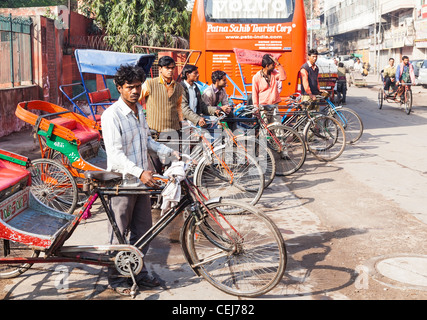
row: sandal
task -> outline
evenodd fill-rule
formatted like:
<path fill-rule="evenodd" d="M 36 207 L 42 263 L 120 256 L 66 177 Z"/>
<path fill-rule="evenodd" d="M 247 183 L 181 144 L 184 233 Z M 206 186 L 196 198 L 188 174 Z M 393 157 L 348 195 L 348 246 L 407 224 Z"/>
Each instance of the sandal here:
<path fill-rule="evenodd" d="M 124 284 L 121 284 L 113 287 L 110 285 L 108 285 L 108 289 L 110 289 L 123 296 L 131 296 L 131 293 L 132 291 L 130 287 Z"/>
<path fill-rule="evenodd" d="M 152 288 L 160 286 L 160 282 L 157 278 L 152 276 L 147 273 L 142 274 L 144 275 L 137 276 L 137 282 L 138 286 L 141 286 L 148 287 Z"/>

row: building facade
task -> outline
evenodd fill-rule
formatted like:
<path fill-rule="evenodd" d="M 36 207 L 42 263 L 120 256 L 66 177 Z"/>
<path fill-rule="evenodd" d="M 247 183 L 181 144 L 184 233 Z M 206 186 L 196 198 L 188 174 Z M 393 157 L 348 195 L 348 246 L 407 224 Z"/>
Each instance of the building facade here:
<path fill-rule="evenodd" d="M 326 37 L 333 55 L 337 56 L 341 55 L 358 54 L 362 57 L 363 62 L 368 62 L 373 70 L 378 73 L 387 63 L 389 58 L 393 57 L 396 61 L 400 61 L 402 56 L 407 55 L 411 60 L 420 59 L 427 59 L 427 0 L 324 0 L 323 24 L 326 30 Z"/>

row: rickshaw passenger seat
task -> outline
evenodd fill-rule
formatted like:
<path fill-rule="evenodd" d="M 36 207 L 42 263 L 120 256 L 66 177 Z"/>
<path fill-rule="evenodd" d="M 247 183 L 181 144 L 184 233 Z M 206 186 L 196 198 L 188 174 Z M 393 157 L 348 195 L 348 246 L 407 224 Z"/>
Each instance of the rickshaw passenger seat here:
<path fill-rule="evenodd" d="M 22 182 L 26 185 L 31 173 L 21 166 L 12 163 L 5 160 L 0 160 L 0 192 L 15 185 Z"/>
<path fill-rule="evenodd" d="M 70 130 L 72 130 L 76 129 L 77 124 L 76 120 L 67 118 L 59 117 L 51 120 L 53 123 L 64 127 Z"/>
<path fill-rule="evenodd" d="M 76 120 L 62 117 L 58 117 L 51 120 L 54 124 L 62 126 L 72 131 L 75 135 L 81 142 L 81 144 L 84 144 L 88 142 L 96 140 L 100 140 L 100 135 L 99 131 L 82 125 L 78 122 Z"/>
<path fill-rule="evenodd" d="M 106 101 L 110 101 L 112 97 L 111 98 L 111 93 L 109 89 L 107 88 L 93 92 L 89 93 L 88 93 L 90 100 L 90 101 L 92 104 Z"/>

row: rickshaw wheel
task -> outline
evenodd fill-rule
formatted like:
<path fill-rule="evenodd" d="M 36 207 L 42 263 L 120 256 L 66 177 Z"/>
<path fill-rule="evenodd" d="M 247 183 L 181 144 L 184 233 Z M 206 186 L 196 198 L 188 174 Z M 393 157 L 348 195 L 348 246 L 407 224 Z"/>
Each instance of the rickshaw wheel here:
<path fill-rule="evenodd" d="M 29 246 L 16 242 L 10 240 L 0 239 L 0 259 L 6 257 L 19 258 L 34 258 L 39 256 L 40 251 L 34 250 L 29 247 Z M 0 264 L 0 279 L 4 279 L 13 278 L 18 276 L 28 270 L 32 265 L 32 263 L 11 263 L 9 264 Z"/>

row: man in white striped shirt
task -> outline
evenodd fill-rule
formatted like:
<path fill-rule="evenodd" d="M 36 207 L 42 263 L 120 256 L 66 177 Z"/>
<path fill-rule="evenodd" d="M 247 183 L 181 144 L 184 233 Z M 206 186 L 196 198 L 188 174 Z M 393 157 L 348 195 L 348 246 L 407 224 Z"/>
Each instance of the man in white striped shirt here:
<path fill-rule="evenodd" d="M 156 182 L 153 177 L 153 173 L 150 169 L 148 157 L 148 149 L 155 151 L 162 156 L 179 155 L 176 151 L 153 140 L 143 113 L 142 107 L 138 102 L 141 92 L 141 88 L 145 78 L 145 74 L 141 68 L 129 66 L 121 66 L 115 76 L 115 83 L 121 96 L 118 101 L 105 110 L 101 117 L 102 130 L 107 156 L 107 170 L 122 173 L 126 184 L 143 185 L 154 187 Z M 151 203 L 149 195 L 112 196 L 110 205 L 115 217 L 116 222 L 123 237 L 130 230 L 129 244 L 133 244 L 152 226 Z M 109 287 L 123 295 L 130 295 L 130 284 L 120 277 L 114 267 L 109 269 L 108 276 Z M 137 278 L 138 285 L 152 287 L 160 285 L 159 281 L 150 275 L 144 267 Z M 110 243 L 118 243 L 110 227 Z M 148 250 L 148 247 L 143 250 L 144 256 Z"/>

